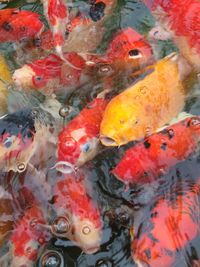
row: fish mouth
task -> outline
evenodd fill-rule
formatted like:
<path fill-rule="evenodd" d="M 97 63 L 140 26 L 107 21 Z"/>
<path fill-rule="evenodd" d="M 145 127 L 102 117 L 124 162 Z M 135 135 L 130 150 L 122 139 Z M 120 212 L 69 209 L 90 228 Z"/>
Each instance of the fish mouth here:
<path fill-rule="evenodd" d="M 118 146 L 117 142 L 112 138 L 105 136 L 100 136 L 100 140 L 103 145 L 106 146 Z"/>
<path fill-rule="evenodd" d="M 56 163 L 51 169 L 57 168 L 55 169 L 60 172 L 65 174 L 69 174 L 76 171 L 77 169 L 78 168 L 74 165 L 66 161 L 60 161 Z"/>
<path fill-rule="evenodd" d="M 87 254 L 92 254 L 96 253 L 99 249 L 99 246 L 95 246 L 97 247 L 87 248 L 82 248 L 83 252 Z"/>
<path fill-rule="evenodd" d="M 150 267 L 150 265 L 144 261 L 139 259 L 134 259 L 135 263 L 136 263 L 137 267 Z"/>

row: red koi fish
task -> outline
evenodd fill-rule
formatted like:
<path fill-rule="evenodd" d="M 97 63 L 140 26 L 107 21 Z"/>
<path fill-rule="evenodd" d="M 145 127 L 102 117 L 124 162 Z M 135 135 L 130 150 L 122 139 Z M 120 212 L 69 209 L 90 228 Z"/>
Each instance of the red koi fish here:
<path fill-rule="evenodd" d="M 89 254 L 94 253 L 99 249 L 101 238 L 101 234 L 102 224 L 100 214 L 98 209 L 92 200 L 88 195 L 86 191 L 86 186 L 84 178 L 81 173 L 81 177 L 77 177 L 75 174 L 65 175 L 64 179 L 56 183 L 54 198 L 55 204 L 55 208 L 57 215 L 53 228 L 53 232 L 56 236 L 60 236 L 64 238 L 67 238 L 75 242 L 84 252 Z"/>
<path fill-rule="evenodd" d="M 10 9 L 0 10 L 0 42 L 18 42 L 24 40 L 36 38 L 38 36 L 39 36 L 44 29 L 44 26 L 40 19 L 38 14 L 30 11 L 25 10 L 21 10 L 13 8 L 14 9 Z"/>
<path fill-rule="evenodd" d="M 73 172 L 74 168 L 82 166 L 85 162 L 94 158 L 97 153 L 99 146 L 99 141 L 98 134 L 99 136 L 100 125 L 104 111 L 109 100 L 99 96 L 91 102 L 73 119 L 68 123 L 60 133 L 58 137 L 57 154 L 58 163 L 54 166 L 60 171 L 66 173 Z"/>
<path fill-rule="evenodd" d="M 29 64 L 25 64 L 22 68 L 15 71 L 13 75 L 13 80 L 18 88 L 28 88 L 37 89 L 41 91 L 45 94 L 49 95 L 63 87 L 66 86 L 69 91 L 76 85 L 79 84 L 81 73 L 85 65 L 85 62 L 82 57 L 76 53 L 72 52 L 70 53 L 64 53 L 65 58 L 78 68 L 76 69 L 72 68 L 65 63 L 63 63 L 63 60 L 55 54 L 51 54 L 47 57 L 43 59 L 37 60 L 34 62 Z"/>
<path fill-rule="evenodd" d="M 11 235 L 10 239 L 12 258 L 11 266 L 19 267 L 24 265 L 28 266 L 32 266 L 36 260 L 39 252 L 39 248 L 43 245 L 48 242 L 50 238 L 48 233 L 42 225 L 46 223 L 42 212 L 40 208 L 36 206 L 32 206 L 34 207 L 28 209 L 23 217 L 17 221 L 16 226 Z"/>
<path fill-rule="evenodd" d="M 145 218 L 145 222 L 136 236 L 137 236 L 133 241 L 131 246 L 133 259 L 140 266 L 145 266 L 158 267 L 163 266 L 168 267 L 172 266 L 176 258 L 176 252 L 181 250 L 190 241 L 196 237 L 199 232 L 199 199 L 200 188 L 198 184 L 192 186 L 189 190 L 181 195 L 178 195 L 174 203 L 170 203 L 168 199 L 163 199 L 158 202 L 151 212 L 149 221 Z"/>
<path fill-rule="evenodd" d="M 138 183 L 147 183 L 153 181 L 160 175 L 169 170 L 172 166 L 185 159 L 189 156 L 198 148 L 198 144 L 200 139 L 200 117 L 193 116 L 185 119 L 175 124 L 169 126 L 160 132 L 156 133 L 141 141 L 126 151 L 124 156 L 116 167 L 111 172 L 120 180 L 127 184 Z"/>
<path fill-rule="evenodd" d="M 141 35 L 131 28 L 127 28 L 119 32 L 113 39 L 104 55 L 87 54 L 83 53 L 79 54 L 75 53 L 64 53 L 64 57 L 80 70 L 75 70 L 64 64 L 62 60 L 55 55 L 51 54 L 46 58 L 25 65 L 21 68 L 15 71 L 13 75 L 13 79 L 17 87 L 39 89 L 45 92 L 46 89 L 53 91 L 57 88 L 65 86 L 67 88 L 74 88 L 89 80 L 93 79 L 97 76 L 101 79 L 105 76 L 113 77 L 114 76 L 119 77 L 120 75 L 124 77 L 129 74 L 151 63 L 152 61 L 152 52 L 151 48 Z M 110 68 L 111 72 L 109 73 Z"/>
<path fill-rule="evenodd" d="M 164 29 L 170 33 L 174 41 L 180 50 L 180 51 L 191 64 L 199 71 L 200 69 L 200 22 L 200 2 L 197 0 L 187 0 L 183 1 L 175 0 L 143 0 L 152 12 L 158 22 Z M 159 30 L 154 30 L 154 36 L 159 35 Z"/>

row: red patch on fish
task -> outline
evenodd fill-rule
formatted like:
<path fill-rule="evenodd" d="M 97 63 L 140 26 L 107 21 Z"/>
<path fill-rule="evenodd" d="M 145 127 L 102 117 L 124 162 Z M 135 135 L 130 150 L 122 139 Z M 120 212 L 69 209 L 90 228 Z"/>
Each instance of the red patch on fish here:
<path fill-rule="evenodd" d="M 29 11 L 16 9 L 12 8 L 14 9 L 10 9 L 0 10 L 0 42 L 17 42 L 23 40 L 32 39 L 40 35 L 43 30 L 44 26 L 40 19 L 40 16 L 36 13 Z"/>

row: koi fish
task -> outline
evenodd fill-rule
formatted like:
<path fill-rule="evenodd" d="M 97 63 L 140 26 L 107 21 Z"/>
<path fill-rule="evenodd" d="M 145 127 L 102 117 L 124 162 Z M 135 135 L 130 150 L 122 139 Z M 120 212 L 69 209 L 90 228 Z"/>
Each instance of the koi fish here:
<path fill-rule="evenodd" d="M 8 9 L 0 10 L 0 42 L 19 42 L 21 41 L 35 38 L 40 35 L 43 30 L 44 30 L 44 26 L 38 14 L 30 11 L 25 10 L 21 10 L 14 8 L 10 9 Z"/>
<path fill-rule="evenodd" d="M 145 136 L 155 132 L 161 127 L 168 123 L 172 118 L 177 116 L 184 107 L 185 92 L 183 84 L 183 80 L 191 70 L 182 68 L 187 64 L 180 63 L 182 59 L 174 53 L 157 62 L 154 66 L 152 72 L 144 78 L 111 100 L 105 110 L 101 124 L 100 131 L 100 139 L 103 145 L 108 146 L 119 146 L 138 139 L 144 138 Z"/>
<path fill-rule="evenodd" d="M 88 195 L 86 189 L 86 185 L 84 180 L 84 176 L 78 177 L 75 175 L 69 174 L 71 175 L 65 175 L 63 180 L 57 182 L 54 193 L 55 209 L 57 213 L 57 216 L 54 221 L 52 230 L 54 235 L 69 239 L 76 243 L 85 253 L 89 254 L 94 253 L 99 249 L 101 238 L 101 234 L 102 224 L 99 211 L 95 205 L 92 200 Z"/>
<path fill-rule="evenodd" d="M 43 245 L 49 241 L 50 237 L 48 233 L 43 226 L 46 224 L 43 213 L 38 206 L 33 206 L 27 210 L 22 218 L 18 220 L 10 238 L 10 243 L 11 251 L 12 255 L 11 266 L 15 267 L 19 267 L 23 265 L 29 266 L 33 266 L 37 258 L 39 252 L 39 248 Z"/>
<path fill-rule="evenodd" d="M 96 78 L 100 80 L 106 77 L 125 77 L 134 71 L 138 70 L 152 62 L 152 52 L 151 48 L 141 35 L 131 28 L 128 28 L 121 31 L 119 31 L 110 44 L 105 54 L 104 55 L 81 53 L 78 54 L 73 52 L 68 53 L 64 53 L 64 56 L 80 70 L 75 70 L 66 65 L 58 56 L 52 54 L 43 59 L 37 60 L 32 63 L 24 65 L 23 67 L 15 71 L 13 75 L 13 80 L 18 88 L 30 88 L 42 90 L 45 94 L 46 88 L 51 94 L 51 92 L 64 86 L 68 89 L 77 87 L 89 80 Z"/>
<path fill-rule="evenodd" d="M 108 104 L 108 100 L 100 95 L 91 102 L 73 119 L 68 123 L 58 135 L 57 156 L 58 161 L 55 166 L 59 171 L 66 173 L 73 172 L 74 168 L 82 166 L 85 162 L 94 158 L 97 153 L 99 146 L 99 133 L 100 125 L 106 105 Z"/>
<path fill-rule="evenodd" d="M 176 198 L 172 204 L 166 199 L 161 199 L 151 211 L 149 222 L 145 217 L 145 223 L 141 225 L 140 230 L 133 241 L 131 246 L 132 250 L 132 256 L 135 262 L 140 266 L 145 266 L 158 267 L 163 266 L 168 267 L 172 266 L 176 258 L 176 252 L 181 250 L 190 241 L 196 237 L 199 232 L 199 195 L 200 191 L 199 184 L 195 184 L 187 191 L 180 195 L 176 195 Z"/>
<path fill-rule="evenodd" d="M 0 114 L 1 116 L 5 114 L 7 110 L 7 105 L 8 91 L 6 85 L 6 83 L 11 83 L 12 79 L 11 78 L 11 74 L 7 64 L 3 56 L 0 55 Z"/>
<path fill-rule="evenodd" d="M 158 22 L 158 26 L 164 29 L 164 31 L 169 33 L 178 47 L 180 51 L 187 60 L 199 71 L 200 69 L 200 65 L 199 61 L 200 57 L 200 15 L 199 17 L 200 9 L 200 2 L 197 0 L 180 1 L 176 0 L 171 1 L 157 0 L 152 1 L 148 0 L 143 0 L 146 5 L 147 5 Z M 159 36 L 160 29 L 156 28 L 150 32 L 152 35 L 154 31 L 154 36 L 156 39 L 158 34 Z M 161 39 L 163 34 L 161 30 Z"/>
<path fill-rule="evenodd" d="M 198 144 L 200 139 L 200 117 L 192 116 L 181 121 L 175 124 L 169 126 L 160 132 L 154 134 L 141 141 L 126 151 L 125 154 L 119 163 L 112 171 L 115 176 L 122 181 L 129 184 L 132 183 L 142 183 L 146 182 L 153 181 L 161 174 L 168 171 L 172 166 L 185 159 L 190 155 L 198 148 Z"/>
<path fill-rule="evenodd" d="M 10 114 L 6 115 L 0 119 L 0 169 L 3 171 L 7 171 L 12 170 L 16 172 L 23 172 L 31 159 L 35 160 L 35 166 L 37 166 L 36 162 L 35 154 L 36 152 L 40 154 L 39 158 L 41 162 L 46 156 L 48 159 L 48 153 L 44 153 L 44 148 L 47 144 L 46 141 L 48 140 L 49 145 L 54 142 L 54 129 L 52 128 L 47 120 L 50 120 L 49 114 L 38 109 L 24 109 L 17 112 Z"/>
<path fill-rule="evenodd" d="M 63 58 L 62 47 L 64 43 L 65 39 L 65 35 L 66 25 L 68 22 L 68 16 L 69 16 L 67 7 L 63 0 L 42 0 L 43 5 L 44 9 L 44 12 L 48 21 L 53 34 L 53 37 L 56 51 L 61 58 L 65 60 L 67 59 Z"/>
<path fill-rule="evenodd" d="M 15 71 L 12 78 L 14 82 L 18 88 L 26 88 L 38 89 L 45 94 L 50 95 L 57 90 L 57 91 L 67 85 L 68 90 L 72 89 L 80 80 L 81 72 L 85 65 L 85 61 L 76 53 L 72 52 L 70 53 L 64 53 L 65 58 L 78 68 L 78 69 L 71 68 L 68 64 L 64 63 L 62 59 L 55 54 L 51 54 L 47 57 L 43 59 L 39 59 L 32 63 L 26 64 L 21 68 Z"/>

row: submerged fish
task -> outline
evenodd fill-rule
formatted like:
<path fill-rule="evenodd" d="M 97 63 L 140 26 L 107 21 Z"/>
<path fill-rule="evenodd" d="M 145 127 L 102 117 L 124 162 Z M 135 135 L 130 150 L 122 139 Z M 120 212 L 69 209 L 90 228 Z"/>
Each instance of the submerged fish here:
<path fill-rule="evenodd" d="M 94 158 L 98 151 L 99 147 L 99 135 L 100 125 L 106 105 L 108 104 L 108 100 L 100 95 L 90 103 L 73 119 L 65 126 L 58 136 L 57 157 L 58 161 L 56 165 L 57 170 L 68 173 L 73 171 L 74 168 L 82 166 L 86 162 Z"/>
<path fill-rule="evenodd" d="M 16 172 L 23 172 L 32 157 L 35 162 L 37 167 L 38 161 L 42 162 L 48 155 L 47 151 L 44 152 L 44 148 L 49 142 L 49 149 L 54 140 L 54 134 L 56 137 L 55 129 L 49 124 L 48 120 L 50 120 L 49 114 L 39 109 L 24 109 L 17 112 L 10 114 L 5 115 L 4 117 L 0 118 L 0 169 L 3 171 L 7 171 L 12 170 Z M 36 153 L 38 157 L 34 157 Z M 53 119 L 51 116 L 51 120 Z"/>
<path fill-rule="evenodd" d="M 105 55 L 97 54 L 77 53 L 71 52 L 62 54 L 78 69 L 72 68 L 64 63 L 58 56 L 51 54 L 47 57 L 33 62 L 33 63 L 26 64 L 21 68 L 15 71 L 13 75 L 13 79 L 17 87 L 25 89 L 33 88 L 49 94 L 53 92 L 59 91 L 59 88 L 69 90 L 73 89 L 81 85 L 87 81 L 99 80 L 104 82 L 105 88 L 110 80 L 117 83 L 121 76 L 127 84 L 127 75 L 144 67 L 152 62 L 152 52 L 151 48 L 141 35 L 131 28 L 127 28 L 118 32 L 109 45 Z"/>
<path fill-rule="evenodd" d="M 200 117 L 192 116 L 181 121 L 175 124 L 169 126 L 160 132 L 154 134 L 141 141 L 126 151 L 125 154 L 119 163 L 111 172 L 119 179 L 125 183 L 129 184 L 134 183 L 142 183 L 154 181 L 160 175 L 168 171 L 170 167 L 185 159 L 193 153 L 198 148 L 200 139 Z"/>
<path fill-rule="evenodd" d="M 71 52 L 69 53 L 65 53 L 63 56 L 75 66 L 78 68 L 75 69 L 64 62 L 61 58 L 54 54 L 50 54 L 48 57 L 34 61 L 33 63 L 26 64 L 21 68 L 15 71 L 12 78 L 14 82 L 19 89 L 23 88 L 24 89 L 36 89 L 40 90 L 44 94 L 50 95 L 54 92 L 58 92 L 63 89 L 65 85 L 68 90 L 72 89 L 80 83 L 80 77 L 83 69 L 85 65 L 83 58 L 76 53 Z"/>
<path fill-rule="evenodd" d="M 34 262 L 36 261 L 39 251 L 39 248 L 47 242 L 50 238 L 49 234 L 42 225 L 46 224 L 42 210 L 37 206 L 33 206 L 25 211 L 24 216 L 16 222 L 16 224 L 10 238 L 10 248 L 12 256 L 11 262 L 11 266 L 16 267 L 20 267 L 24 265 L 27 266 L 34 266 Z"/>
<path fill-rule="evenodd" d="M 102 230 L 102 223 L 100 213 L 98 209 L 95 205 L 93 201 L 89 196 L 87 192 L 86 186 L 86 182 L 82 173 L 80 177 L 73 174 L 65 175 L 63 180 L 57 182 L 54 193 L 55 209 L 57 216 L 54 221 L 52 230 L 55 235 L 60 237 L 67 238 L 75 242 L 84 252 L 88 254 L 95 253 L 100 247 L 101 238 Z"/>
<path fill-rule="evenodd" d="M 10 9 L 6 9 L 0 10 L 0 42 L 18 42 L 26 40 L 35 38 L 40 35 L 43 30 L 44 30 L 44 26 L 38 14 L 30 11 L 25 10 L 21 10 L 14 8 Z"/>
<path fill-rule="evenodd" d="M 200 68 L 200 15 L 200 2 L 197 0 L 181 0 L 183 1 L 175 0 L 143 0 L 145 4 L 149 7 L 156 19 L 159 25 L 159 27 L 163 27 L 165 31 L 169 33 L 183 55 L 199 72 Z M 160 30 L 161 29 L 155 28 L 154 33 L 155 38 L 159 35 L 163 36 L 163 33 L 159 34 Z M 170 36 L 166 34 L 167 38 Z M 151 34 L 153 33 L 151 30 Z"/>
<path fill-rule="evenodd" d="M 157 62 L 154 66 L 152 72 L 144 78 L 111 100 L 105 110 L 100 129 L 100 139 L 103 145 L 108 146 L 119 146 L 135 140 L 141 139 L 150 134 L 155 132 L 167 123 L 173 118 L 177 116 L 184 106 L 185 92 L 183 84 L 183 80 L 191 70 L 186 68 L 184 69 L 187 65 L 184 61 L 182 63 L 180 57 L 174 53 Z"/>
<path fill-rule="evenodd" d="M 174 266 L 173 264 L 176 258 L 176 253 L 181 251 L 187 243 L 194 239 L 199 234 L 199 200 L 200 188 L 198 184 L 192 186 L 185 192 L 176 196 L 174 200 L 163 199 L 159 200 L 151 211 L 149 219 L 145 217 L 143 222 L 140 227 L 135 239 L 133 239 L 131 247 L 132 249 L 132 256 L 135 262 L 140 266 L 145 266 L 158 267 L 163 266 L 167 267 Z"/>

